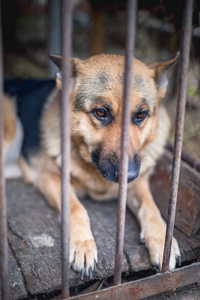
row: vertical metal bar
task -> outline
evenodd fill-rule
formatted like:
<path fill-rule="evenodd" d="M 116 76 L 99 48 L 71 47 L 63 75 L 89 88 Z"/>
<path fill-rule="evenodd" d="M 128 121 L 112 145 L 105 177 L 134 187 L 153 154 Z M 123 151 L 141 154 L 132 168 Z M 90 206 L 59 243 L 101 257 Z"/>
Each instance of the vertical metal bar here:
<path fill-rule="evenodd" d="M 127 182 L 128 160 L 128 149 L 129 137 L 130 115 L 130 109 L 131 87 L 132 74 L 133 60 L 134 51 L 135 35 L 136 15 L 137 5 L 137 0 L 129 0 L 127 4 L 127 22 L 126 45 L 125 68 L 124 90 L 123 101 L 122 123 L 121 144 L 120 166 L 119 183 L 118 202 L 117 225 L 116 241 L 115 258 L 114 285 L 121 284 L 122 257 L 123 259 L 124 232 L 125 222 L 126 199 L 127 193 Z"/>
<path fill-rule="evenodd" d="M 7 209 L 6 202 L 5 187 L 5 183 L 3 165 L 3 60 L 2 37 L 2 27 L 1 0 L 0 3 L 0 281 L 1 291 L 0 296 L 2 300 L 10 299 L 9 281 L 8 268 L 8 254 L 7 233 Z"/>
<path fill-rule="evenodd" d="M 72 19 L 72 0 L 63 0 L 62 3 L 62 53 L 63 57 L 62 64 L 62 84 L 61 107 L 61 121 L 62 143 L 61 147 L 62 149 L 62 169 L 61 173 L 62 181 L 62 242 L 62 298 L 65 299 L 69 297 L 69 242 L 70 210 L 70 154 L 71 150 L 70 127 L 70 75 L 71 71 L 70 60 L 71 53 Z"/>
<path fill-rule="evenodd" d="M 189 61 L 191 40 L 192 27 L 193 5 L 193 0 L 186 0 L 183 19 L 181 48 L 181 53 L 179 75 L 179 82 L 178 99 L 177 106 L 176 125 L 175 136 L 174 149 L 174 153 L 172 169 L 172 174 L 170 194 L 170 198 L 168 214 L 168 218 L 166 234 L 165 245 L 163 259 L 162 272 L 169 271 L 169 267 L 171 248 L 172 241 L 176 208 L 177 198 L 179 180 L 181 157 L 184 124 L 185 108 L 186 100 L 187 78 L 187 74 L 189 65 Z"/>

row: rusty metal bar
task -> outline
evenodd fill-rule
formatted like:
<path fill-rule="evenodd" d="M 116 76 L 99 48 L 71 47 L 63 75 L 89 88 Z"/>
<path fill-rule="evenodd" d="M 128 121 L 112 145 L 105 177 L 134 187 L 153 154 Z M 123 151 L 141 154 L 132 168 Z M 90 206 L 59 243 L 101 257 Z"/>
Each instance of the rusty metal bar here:
<path fill-rule="evenodd" d="M 148 277 L 138 280 L 122 284 L 83 295 L 80 295 L 69 298 L 72 300 L 94 300 L 99 299 L 103 300 L 112 299 L 119 300 L 123 299 L 130 300 L 134 299 L 135 300 L 142 299 L 154 295 L 158 294 L 196 282 L 200 281 L 200 273 L 199 271 L 200 267 L 200 263 L 194 263 L 192 265 L 178 269 L 170 273 L 161 273 Z"/>
<path fill-rule="evenodd" d="M 5 183 L 3 165 L 3 58 L 2 35 L 2 27 L 1 0 L 0 3 L 0 286 L 1 288 L 0 293 L 0 297 L 2 300 L 6 300 L 10 299 L 9 279 L 8 268 L 8 253 L 7 232 L 7 209 L 6 202 L 5 187 Z"/>
<path fill-rule="evenodd" d="M 182 24 L 181 58 L 180 58 L 179 81 L 178 100 L 177 104 L 176 127 L 175 134 L 174 151 L 174 155 L 172 169 L 172 176 L 170 192 L 170 197 L 168 214 L 168 218 L 164 252 L 163 259 L 162 272 L 169 271 L 169 265 L 174 226 L 177 198 L 180 170 L 181 156 L 184 124 L 185 108 L 186 100 L 187 78 L 187 74 L 189 65 L 189 61 L 191 40 L 192 27 L 193 5 L 193 0 L 186 0 L 185 8 L 184 13 Z"/>
<path fill-rule="evenodd" d="M 71 53 L 72 19 L 72 0 L 63 0 L 62 3 L 62 53 L 63 57 L 62 64 L 62 82 L 61 105 L 61 124 L 62 140 L 61 144 L 62 152 L 62 168 L 61 172 L 62 184 L 61 190 L 62 190 L 62 253 L 62 298 L 65 299 L 69 297 L 69 242 L 70 210 L 70 157 L 71 149 L 70 126 L 70 75 L 71 71 L 70 60 Z"/>
<path fill-rule="evenodd" d="M 127 186 L 128 157 L 129 130 L 130 122 L 130 109 L 131 87 L 132 72 L 134 49 L 136 20 L 137 0 L 129 0 L 127 3 L 127 24 L 126 45 L 125 68 L 124 89 L 123 102 L 122 123 L 121 146 L 120 166 L 119 181 L 118 203 L 117 224 L 116 242 L 115 257 L 114 285 L 121 284 L 121 275 L 122 265 L 123 251 L 124 237 L 125 215 L 126 206 Z"/>

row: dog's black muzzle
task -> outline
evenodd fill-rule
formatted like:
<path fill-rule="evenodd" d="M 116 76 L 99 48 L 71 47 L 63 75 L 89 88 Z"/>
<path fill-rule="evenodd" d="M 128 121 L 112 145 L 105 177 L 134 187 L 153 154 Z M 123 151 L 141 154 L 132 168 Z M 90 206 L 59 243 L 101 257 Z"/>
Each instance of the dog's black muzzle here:
<path fill-rule="evenodd" d="M 113 156 L 106 157 L 108 156 L 101 156 L 101 152 L 98 150 L 96 150 L 92 152 L 92 160 L 95 166 L 106 179 L 113 182 L 119 182 L 119 167 L 120 163 L 118 159 L 114 153 Z M 133 159 L 129 159 L 128 166 L 128 172 L 127 181 L 128 183 L 133 181 L 138 177 L 141 163 L 140 155 L 136 154 L 131 158 Z"/>

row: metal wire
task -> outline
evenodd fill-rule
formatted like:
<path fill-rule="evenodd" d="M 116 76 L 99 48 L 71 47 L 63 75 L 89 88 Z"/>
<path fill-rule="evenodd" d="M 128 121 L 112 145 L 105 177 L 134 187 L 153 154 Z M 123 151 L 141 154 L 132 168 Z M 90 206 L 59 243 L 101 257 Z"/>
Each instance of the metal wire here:
<path fill-rule="evenodd" d="M 62 53 L 63 57 L 62 64 L 62 84 L 61 107 L 61 111 L 62 153 L 62 195 L 62 298 L 65 299 L 69 297 L 69 242 L 70 210 L 70 156 L 71 150 L 70 127 L 70 76 L 71 70 L 70 61 L 71 51 L 72 13 L 72 0 L 63 0 L 62 3 Z"/>
<path fill-rule="evenodd" d="M 165 245 L 163 259 L 162 272 L 169 271 L 169 266 L 171 249 L 173 234 L 175 217 L 176 209 L 177 198 L 179 179 L 181 159 L 182 143 L 183 139 L 184 121 L 185 111 L 186 97 L 187 79 L 187 75 L 189 64 L 190 47 L 191 41 L 192 26 L 193 4 L 193 0 L 186 0 L 185 10 L 184 11 L 182 31 L 181 53 L 179 75 L 179 82 L 178 99 L 177 106 L 176 125 L 175 134 L 174 149 L 174 153 L 172 169 L 172 175 L 170 193 L 170 198 L 168 214 L 168 218 L 166 234 Z"/>
<path fill-rule="evenodd" d="M 7 211 L 6 202 L 5 187 L 5 183 L 3 165 L 3 62 L 2 35 L 1 4 L 0 0 L 0 277 L 1 293 L 0 295 L 2 300 L 6 300 L 10 299 L 9 279 L 8 272 L 8 254 L 7 233 Z"/>
<path fill-rule="evenodd" d="M 118 203 L 117 224 L 116 242 L 115 257 L 114 285 L 121 284 L 122 257 L 123 258 L 124 233 L 125 219 L 126 202 L 127 190 L 127 182 L 128 160 L 128 150 L 129 137 L 130 115 L 130 109 L 131 87 L 132 65 L 134 53 L 135 33 L 136 22 L 136 18 L 137 0 L 129 0 L 127 4 L 127 24 L 126 45 L 125 68 L 124 93 L 123 102 L 122 123 L 121 146 L 120 166 L 119 181 Z"/>

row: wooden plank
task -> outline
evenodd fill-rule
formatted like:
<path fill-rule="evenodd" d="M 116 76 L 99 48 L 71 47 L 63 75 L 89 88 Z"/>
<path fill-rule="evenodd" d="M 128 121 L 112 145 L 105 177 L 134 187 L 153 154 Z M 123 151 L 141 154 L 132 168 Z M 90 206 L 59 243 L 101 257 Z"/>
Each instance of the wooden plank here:
<path fill-rule="evenodd" d="M 117 201 L 108 201 L 100 202 L 84 199 L 83 204 L 87 209 L 90 217 L 92 231 L 94 235 L 95 240 L 97 244 L 99 261 L 98 270 L 97 274 L 98 278 L 105 278 L 114 275 L 114 266 L 115 248 L 116 226 L 117 205 Z M 123 272 L 128 271 L 129 267 L 125 256 L 124 254 L 122 268 Z"/>
<path fill-rule="evenodd" d="M 200 228 L 200 174 L 185 163 L 183 161 L 181 165 L 180 178 L 180 183 L 178 195 L 177 210 L 175 225 L 177 228 L 189 237 L 194 237 L 198 232 Z M 155 200 L 161 211 L 165 219 L 167 218 L 168 207 L 169 199 L 169 192 L 171 171 L 172 159 L 172 155 L 170 151 L 165 151 L 163 158 L 159 161 L 151 178 L 151 182 L 152 192 L 154 196 Z"/>
<path fill-rule="evenodd" d="M 8 181 L 7 186 L 8 212 L 8 222 L 10 230 L 8 238 L 14 254 L 22 271 L 28 292 L 32 294 L 52 291 L 61 288 L 61 277 L 60 270 L 61 266 L 60 249 L 60 221 L 56 212 L 48 206 L 39 193 L 32 186 L 28 186 L 19 181 Z M 71 270 L 71 280 L 70 284 L 74 286 L 79 282 L 79 275 Z"/>
<path fill-rule="evenodd" d="M 27 293 L 23 280 L 23 278 L 20 267 L 17 264 L 17 262 L 13 255 L 13 254 L 9 246 L 8 249 L 8 254 L 9 260 L 8 264 L 9 274 L 10 284 L 9 282 L 10 288 L 11 297 L 13 300 L 18 299 L 25 298 L 27 297 Z M 0 300 L 1 298 L 1 292 L 0 294 Z M 1 285 L 1 281 L 0 283 Z"/>
<path fill-rule="evenodd" d="M 147 249 L 144 244 L 140 244 L 140 230 L 139 225 L 135 217 L 127 210 L 126 215 L 125 233 L 124 240 L 124 250 L 127 256 L 130 266 L 130 271 L 137 272 L 145 270 L 148 270 L 152 268 L 152 266 L 149 260 L 149 254 Z"/>
<path fill-rule="evenodd" d="M 11 271 L 11 284 L 19 281 L 18 286 L 22 285 L 17 292 L 24 291 L 34 295 L 61 289 L 61 281 L 60 221 L 57 213 L 47 205 L 40 193 L 36 191 L 34 187 L 25 185 L 22 181 L 18 180 L 7 181 L 8 216 L 9 234 L 9 243 L 12 248 L 12 253 L 10 253 L 11 267 L 15 259 L 15 265 L 19 268 L 21 279 L 15 277 Z M 83 199 L 83 204 L 86 208 L 90 216 L 92 230 L 96 241 L 99 254 L 99 261 L 98 272 L 94 272 L 94 279 L 108 278 L 113 275 L 114 269 L 115 240 L 116 232 L 117 201 L 99 202 L 92 201 L 88 199 Z M 136 272 L 151 269 L 148 252 L 143 244 L 142 246 L 139 241 L 139 227 L 137 221 L 127 209 L 124 246 L 123 272 L 127 272 L 132 271 Z M 183 261 L 189 261 L 196 258 L 200 255 L 200 240 L 197 238 L 186 237 L 184 233 L 179 230 L 187 229 L 186 232 L 190 232 L 188 222 L 192 227 L 191 232 L 195 233 L 196 228 L 194 214 L 191 220 L 190 215 L 183 207 L 178 213 L 178 217 L 175 224 L 179 226 L 175 231 L 175 235 L 178 240 L 180 246 Z M 169 191 L 168 193 L 171 159 L 171 155 L 167 152 L 162 160 L 162 165 L 160 162 L 151 180 L 153 184 L 152 190 L 157 203 L 161 210 L 162 214 L 166 217 Z M 198 211 L 198 200 L 195 193 L 198 195 L 198 191 L 197 180 L 191 176 L 197 176 L 188 167 L 183 165 L 184 170 L 180 185 L 180 191 L 183 190 L 186 196 L 186 200 L 189 199 L 189 208 L 195 206 Z M 71 270 L 70 273 L 70 286 L 81 286 L 84 282 L 80 280 L 79 274 Z M 194 194 L 189 189 L 189 195 L 193 195 L 194 204 L 191 204 L 191 199 L 187 197 L 188 193 L 187 187 L 189 185 L 193 187 L 195 183 Z M 185 200 L 180 204 L 178 201 L 178 211 L 180 205 L 185 205 Z M 186 214 L 187 219 L 185 221 L 182 213 Z M 186 181 L 187 177 L 194 182 Z M 177 220 L 181 214 L 181 221 Z M 85 282 L 90 279 L 84 278 Z M 16 295 L 16 299 L 21 298 Z M 194 208 L 189 210 L 193 212 Z M 182 186 L 186 184 L 186 188 Z"/>
<path fill-rule="evenodd" d="M 103 267 L 103 268 L 107 267 L 107 273 L 113 275 L 114 269 L 115 242 L 116 234 L 117 205 L 117 202 L 115 199 L 110 201 L 97 202 L 88 200 L 84 200 L 83 203 L 88 210 L 90 216 L 92 228 L 96 240 L 99 253 L 100 263 L 99 269 L 101 269 L 102 259 L 105 260 L 107 261 Z M 126 215 L 125 233 L 124 240 L 124 256 L 123 263 L 122 272 L 131 271 L 137 272 L 144 270 L 148 270 L 152 267 L 149 261 L 149 256 L 146 247 L 139 242 L 139 227 L 137 222 L 134 216 L 127 210 Z M 108 236 L 106 239 L 106 234 Z M 110 256 L 111 252 L 113 254 Z M 103 259 L 102 256 L 106 258 Z M 101 239 L 101 242 L 98 240 Z"/>
<path fill-rule="evenodd" d="M 113 264 L 111 268 L 112 270 L 111 274 L 113 275 L 114 267 L 115 244 L 116 232 L 117 208 L 117 200 L 113 200 L 109 201 L 97 202 L 88 200 L 84 200 L 83 204 L 87 208 L 90 215 L 91 223 L 94 234 L 97 231 L 96 237 L 97 245 L 99 251 L 99 255 L 105 256 L 109 264 Z M 149 256 L 146 247 L 139 242 L 139 227 L 137 222 L 134 216 L 127 210 L 126 215 L 125 233 L 124 240 L 124 255 L 122 272 L 131 271 L 137 272 L 139 271 L 151 269 L 151 265 L 149 261 Z M 110 242 L 113 248 L 109 247 L 109 253 L 112 253 L 112 263 L 110 260 L 110 255 L 104 255 L 105 248 L 109 245 Z M 96 229 L 97 223 L 102 233 L 103 228 L 103 234 L 101 233 L 97 227 Z M 103 241 L 99 244 L 99 238 Z M 105 237 L 108 234 L 107 242 Z M 101 265 L 101 258 L 100 263 Z"/>
<path fill-rule="evenodd" d="M 174 232 L 174 236 L 175 236 L 179 244 L 180 249 L 181 253 L 182 262 L 188 261 L 192 261 L 196 259 L 200 256 L 200 241 L 199 237 L 195 237 L 191 238 L 188 237 L 177 229 L 175 228 Z"/>
<path fill-rule="evenodd" d="M 30 294 L 49 292 L 61 289 L 61 282 L 60 238 L 60 221 L 56 212 L 48 206 L 44 200 L 34 187 L 25 185 L 22 181 L 19 180 L 7 181 L 8 214 L 9 232 L 9 242 L 12 246 L 12 250 L 22 271 L 24 277 L 26 288 Z M 106 231 L 107 227 L 111 226 L 106 219 L 112 222 L 104 213 L 104 206 L 100 203 L 96 203 L 97 207 L 93 201 L 85 200 L 84 203 L 88 208 L 91 219 L 92 227 L 99 251 L 99 259 L 98 272 L 94 273 L 94 278 L 105 278 L 113 275 L 114 267 L 115 237 L 115 233 L 111 234 L 110 231 Z M 79 275 L 72 270 L 70 272 L 70 286 L 79 286 L 90 279 L 84 277 L 84 282 L 80 280 Z M 112 211 L 115 218 L 112 226 L 115 231 L 116 217 L 113 206 L 117 209 L 116 202 L 107 202 L 108 211 Z M 123 271 L 128 271 L 128 264 L 124 256 L 123 267 Z M 95 210 L 98 214 L 93 214 Z M 103 225 L 99 220 L 103 220 Z"/>

